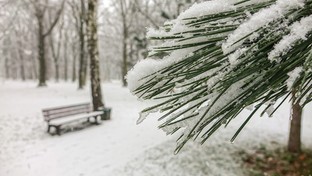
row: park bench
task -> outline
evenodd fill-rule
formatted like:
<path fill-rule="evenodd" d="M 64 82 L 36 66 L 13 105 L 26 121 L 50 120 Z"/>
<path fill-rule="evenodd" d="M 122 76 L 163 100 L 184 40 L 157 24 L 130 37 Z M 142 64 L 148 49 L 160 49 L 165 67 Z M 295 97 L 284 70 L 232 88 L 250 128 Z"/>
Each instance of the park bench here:
<path fill-rule="evenodd" d="M 43 109 L 42 111 L 44 118 L 44 119 L 48 124 L 48 128 L 47 132 L 51 134 L 51 127 L 55 128 L 55 130 L 56 134 L 60 135 L 61 133 L 61 126 L 69 124 L 78 121 L 84 121 L 91 122 L 91 121 L 95 124 L 99 124 L 98 117 L 104 115 L 105 111 L 93 111 L 93 109 L 90 103 L 82 103 L 84 104 L 79 104 L 67 106 L 65 106 L 50 108 Z"/>

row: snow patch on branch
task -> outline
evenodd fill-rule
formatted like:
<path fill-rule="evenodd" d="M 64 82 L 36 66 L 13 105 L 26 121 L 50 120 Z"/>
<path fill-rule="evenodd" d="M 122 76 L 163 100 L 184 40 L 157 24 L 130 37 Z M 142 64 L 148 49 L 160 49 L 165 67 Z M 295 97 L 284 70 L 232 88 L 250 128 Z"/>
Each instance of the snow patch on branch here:
<path fill-rule="evenodd" d="M 300 74 L 303 70 L 303 68 L 302 67 L 298 67 L 296 68 L 292 71 L 287 74 L 289 77 L 286 82 L 288 90 L 291 90 L 293 86 L 293 85 L 296 80 L 300 75 Z"/>
<path fill-rule="evenodd" d="M 305 0 L 278 0 L 275 4 L 254 14 L 249 20 L 238 27 L 233 33 L 229 35 L 229 37 L 226 41 L 222 46 L 223 52 L 226 54 L 230 53 L 241 46 L 245 40 L 241 40 L 245 37 L 248 38 L 248 35 L 254 33 L 259 29 L 278 19 L 283 18 L 285 14 L 291 10 L 300 8 L 304 6 L 304 4 Z"/>
<path fill-rule="evenodd" d="M 214 1 L 209 1 L 200 3 L 196 3 L 187 10 L 183 12 L 179 15 L 177 19 L 180 20 L 186 19 L 186 18 L 202 16 L 207 15 L 215 14 L 232 10 L 235 10 L 236 8 L 234 5 L 234 3 L 238 2 L 238 0 L 212 0 Z"/>
<path fill-rule="evenodd" d="M 277 44 L 275 45 L 273 50 L 269 53 L 268 58 L 271 61 L 279 61 L 279 57 L 285 54 L 294 46 L 297 41 L 302 40 L 307 40 L 307 37 L 306 37 L 312 30 L 312 15 L 309 16 L 301 19 L 300 22 L 296 22 L 292 25 L 289 27 L 290 31 L 290 34 L 286 36 L 284 36 L 282 40 Z"/>
<path fill-rule="evenodd" d="M 190 48 L 185 48 L 187 49 L 173 51 L 170 55 L 167 56 L 162 59 L 146 58 L 148 59 L 141 60 L 129 71 L 126 77 L 126 78 L 128 82 L 128 88 L 129 88 L 131 92 L 133 92 L 141 85 L 148 80 L 144 78 L 149 76 L 154 73 L 156 74 L 153 76 L 157 76 L 157 72 L 164 68 L 165 68 L 179 61 L 184 59 L 190 55 L 195 51 L 201 47 L 194 47 Z M 148 78 L 151 79 L 152 77 Z"/>

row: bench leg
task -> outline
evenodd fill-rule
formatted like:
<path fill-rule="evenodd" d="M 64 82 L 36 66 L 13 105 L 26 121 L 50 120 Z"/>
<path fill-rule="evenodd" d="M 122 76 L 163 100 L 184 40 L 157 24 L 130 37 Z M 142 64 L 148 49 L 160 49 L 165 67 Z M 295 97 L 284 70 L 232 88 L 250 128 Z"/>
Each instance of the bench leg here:
<path fill-rule="evenodd" d="M 95 122 L 94 122 L 97 126 L 99 124 L 98 119 L 97 117 L 99 116 L 94 116 L 94 118 Z"/>
<path fill-rule="evenodd" d="M 48 124 L 48 128 L 47 132 L 50 133 L 51 126 L 49 125 Z"/>
<path fill-rule="evenodd" d="M 61 134 L 60 126 L 55 126 L 56 130 L 56 134 L 60 136 Z"/>

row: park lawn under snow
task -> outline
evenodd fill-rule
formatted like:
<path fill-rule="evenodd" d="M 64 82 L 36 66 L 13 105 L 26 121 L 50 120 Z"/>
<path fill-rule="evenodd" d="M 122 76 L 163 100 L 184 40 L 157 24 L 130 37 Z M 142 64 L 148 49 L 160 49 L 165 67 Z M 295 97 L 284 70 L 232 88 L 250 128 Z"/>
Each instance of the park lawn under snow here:
<path fill-rule="evenodd" d="M 62 83 L 50 83 L 48 88 L 36 88 L 36 83 L 32 82 L 22 83 L 9 81 L 0 83 L 0 175 L 7 176 L 83 176 L 165 176 L 199 176 L 204 175 L 215 176 L 244 175 L 239 158 L 235 153 L 243 149 L 250 150 L 262 144 L 274 147 L 286 145 L 289 119 L 289 105 L 285 105 L 271 118 L 255 116 L 250 122 L 235 142 L 231 144 L 229 140 L 248 113 L 247 110 L 235 120 L 229 127 L 218 132 L 202 146 L 191 142 L 177 155 L 173 155 L 175 145 L 174 138 L 165 136 L 163 132 L 157 129 L 156 117 L 151 116 L 139 126 L 135 125 L 140 110 L 148 105 L 139 102 L 129 92 L 126 88 L 122 88 L 119 83 L 103 83 L 104 98 L 107 106 L 112 107 L 112 119 L 97 126 L 91 126 L 84 129 L 66 133 L 61 136 L 51 136 L 46 133 L 46 126 L 41 113 L 41 108 L 72 104 L 90 101 L 89 90 L 77 91 L 76 84 Z M 311 105 L 308 105 L 304 113 L 303 128 L 303 138 L 305 148 L 312 148 L 312 120 L 309 116 L 312 112 Z"/>

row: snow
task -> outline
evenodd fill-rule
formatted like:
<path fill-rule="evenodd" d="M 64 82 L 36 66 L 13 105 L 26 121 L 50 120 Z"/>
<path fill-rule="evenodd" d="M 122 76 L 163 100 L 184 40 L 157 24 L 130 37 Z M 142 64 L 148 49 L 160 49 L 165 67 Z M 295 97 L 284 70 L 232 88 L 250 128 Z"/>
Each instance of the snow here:
<path fill-rule="evenodd" d="M 229 142 L 230 138 L 235 132 L 240 125 L 250 113 L 248 110 L 244 110 L 242 114 L 237 117 L 227 128 L 217 131 L 205 144 L 201 145 L 195 142 L 190 142 L 184 147 L 180 153 L 176 155 L 172 155 L 173 150 L 176 146 L 176 142 L 171 140 L 163 143 L 153 148 L 148 150 L 125 165 L 125 166 L 113 171 L 113 175 L 142 176 L 198 176 L 243 176 L 248 175 L 242 169 L 242 162 L 238 153 L 243 150 L 251 151 L 262 146 L 271 149 L 286 147 L 288 136 L 289 120 L 290 108 L 289 104 L 284 104 L 271 119 L 266 116 L 260 117 L 259 113 L 254 116 L 237 139 L 233 144 Z M 312 142 L 311 138 L 312 130 L 312 119 L 308 116 L 312 111 L 312 103 L 305 108 L 303 115 L 302 138 L 304 148 L 308 149 L 312 147 Z"/>
<path fill-rule="evenodd" d="M 197 17 L 206 15 L 215 14 L 232 10 L 235 10 L 236 8 L 234 5 L 235 2 L 237 2 L 237 0 L 215 0 L 211 1 L 208 1 L 200 3 L 196 3 L 187 10 L 181 13 L 177 19 L 180 20 L 187 18 L 193 17 Z"/>
<path fill-rule="evenodd" d="M 43 174 L 46 176 L 75 176 L 82 175 L 103 176 L 107 175 L 114 169 L 127 162 L 147 149 L 169 139 L 159 130 L 155 127 L 156 119 L 146 120 L 144 125 L 137 126 L 136 123 L 142 103 L 137 102 L 135 97 L 131 96 L 130 92 L 126 88 L 122 88 L 119 83 L 108 83 L 103 85 L 103 89 L 106 106 L 112 107 L 112 119 L 108 121 L 103 121 L 101 125 L 88 127 L 84 129 L 66 133 L 60 136 L 51 136 L 46 133 L 47 127 L 42 115 L 41 109 L 46 108 L 88 102 L 90 102 L 90 95 L 88 90 L 77 91 L 77 84 L 61 83 L 60 84 L 48 83 L 48 88 L 36 88 L 36 83 L 32 82 L 23 83 L 13 82 L 0 83 L 0 105 L 1 109 L 0 116 L 0 176 L 40 176 Z"/>
<path fill-rule="evenodd" d="M 188 56 L 199 48 L 200 47 L 191 47 L 193 48 L 188 48 L 181 50 L 174 51 L 167 56 L 162 59 L 147 58 L 142 60 L 138 61 L 135 65 L 127 74 L 126 78 L 128 82 L 128 87 L 131 92 L 135 91 L 135 89 L 139 87 L 145 80 L 139 78 L 143 78 L 146 77 L 155 72 L 167 67 L 169 65 L 171 65 L 183 59 Z"/>
<path fill-rule="evenodd" d="M 249 20 L 244 23 L 243 23 L 231 34 L 229 36 L 225 43 L 222 44 L 222 48 L 224 53 L 226 54 L 230 53 L 236 49 L 241 46 L 244 41 L 245 40 L 240 40 L 243 38 L 247 36 L 252 33 L 256 33 L 257 30 L 264 26 L 266 26 L 278 19 L 283 18 L 285 14 L 291 10 L 296 9 L 297 9 L 304 6 L 304 4 L 305 0 L 278 0 L 275 4 L 267 8 L 261 10 L 253 15 L 252 16 Z M 252 35 L 251 39 L 254 38 Z"/>
<path fill-rule="evenodd" d="M 312 30 L 312 15 L 310 15 L 310 16 L 302 18 L 299 22 L 296 22 L 289 27 L 290 31 L 290 34 L 283 37 L 283 38 L 279 43 L 275 45 L 273 50 L 269 53 L 268 59 L 272 61 L 278 61 L 280 60 L 279 57 L 282 56 L 290 50 L 295 44 L 295 43 L 301 39 L 302 40 L 307 40 L 307 37 L 306 37 Z"/>
<path fill-rule="evenodd" d="M 300 74 L 303 70 L 303 68 L 302 67 L 298 67 L 296 68 L 292 71 L 288 73 L 289 78 L 288 78 L 286 82 L 288 90 L 292 90 L 293 85 L 296 80 L 300 75 Z"/>
<path fill-rule="evenodd" d="M 10 81 L 0 83 L 0 136 L 1 140 L 0 145 L 0 175 L 7 176 L 55 176 L 61 175 L 72 176 L 112 176 L 188 176 L 192 175 L 201 176 L 207 175 L 216 176 L 238 176 L 245 175 L 241 168 L 240 161 L 236 153 L 243 149 L 250 150 L 257 146 L 264 145 L 271 147 L 286 146 L 289 120 L 289 104 L 283 105 L 272 118 L 260 117 L 258 113 L 250 122 L 233 145 L 229 141 L 231 137 L 250 112 L 246 110 L 239 116 L 225 129 L 220 130 L 202 146 L 197 143 L 189 142 L 178 155 L 172 155 L 176 144 L 174 140 L 176 136 L 166 137 L 164 133 L 156 128 L 157 122 L 154 116 L 146 120 L 140 125 L 135 125 L 139 115 L 139 110 L 147 105 L 136 100 L 126 88 L 122 88 L 119 83 L 107 83 L 103 84 L 105 102 L 108 107 L 112 107 L 112 119 L 108 121 L 103 121 L 101 125 L 88 127 L 81 130 L 66 133 L 60 136 L 51 136 L 46 133 L 46 126 L 41 113 L 41 109 L 45 108 L 91 101 L 88 90 L 77 91 L 77 84 L 61 83 L 48 83 L 49 87 L 45 88 L 36 88 L 36 83 L 32 82 L 21 83 Z M 311 148 L 312 119 L 307 116 L 312 113 L 312 106 L 308 104 L 304 112 L 302 138 L 304 148 Z"/>

